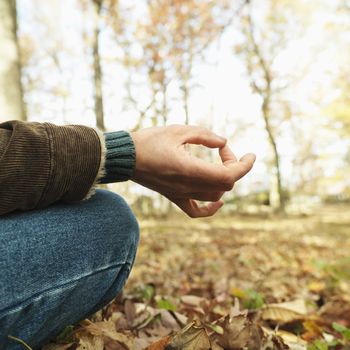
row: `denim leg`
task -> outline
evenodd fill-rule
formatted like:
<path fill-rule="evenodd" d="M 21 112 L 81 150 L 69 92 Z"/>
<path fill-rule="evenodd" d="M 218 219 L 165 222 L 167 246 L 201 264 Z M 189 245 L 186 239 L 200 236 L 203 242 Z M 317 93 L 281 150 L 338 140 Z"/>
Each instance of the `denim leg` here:
<path fill-rule="evenodd" d="M 97 311 L 114 298 L 123 287 L 133 265 L 139 238 L 139 230 L 137 222 L 129 207 L 121 197 L 109 191 L 99 190 L 90 200 L 71 205 L 58 204 L 42 210 L 13 214 L 0 218 L 0 349 L 15 350 L 24 348 L 7 339 L 8 334 L 22 339 L 35 349 L 60 332 L 66 325 L 73 324 Z"/>

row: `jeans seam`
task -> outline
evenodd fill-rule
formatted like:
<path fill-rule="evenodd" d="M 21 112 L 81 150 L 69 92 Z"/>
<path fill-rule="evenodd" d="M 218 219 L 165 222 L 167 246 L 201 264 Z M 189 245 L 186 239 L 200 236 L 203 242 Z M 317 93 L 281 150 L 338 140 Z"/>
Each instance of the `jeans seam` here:
<path fill-rule="evenodd" d="M 0 310 L 0 318 L 8 315 L 12 313 L 20 310 L 29 305 L 31 302 L 40 300 L 42 297 L 49 296 L 56 293 L 60 289 L 69 287 L 74 284 L 85 278 L 90 277 L 101 272 L 118 267 L 122 267 L 126 265 L 130 265 L 131 264 L 127 261 L 123 263 L 115 264 L 107 266 L 80 276 L 77 278 L 73 279 L 68 282 L 52 287 L 40 292 L 33 295 L 29 297 L 23 301 L 18 305 L 9 306 L 4 309 Z"/>

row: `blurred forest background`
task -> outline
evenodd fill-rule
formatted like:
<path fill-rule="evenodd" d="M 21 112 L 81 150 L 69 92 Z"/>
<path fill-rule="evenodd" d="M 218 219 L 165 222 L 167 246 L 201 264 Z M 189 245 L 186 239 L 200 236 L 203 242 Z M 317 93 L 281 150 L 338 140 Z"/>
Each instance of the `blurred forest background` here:
<path fill-rule="evenodd" d="M 350 163 L 350 73 L 350 6 L 347 0 L 288 1 L 284 0 L 245 1 L 241 0 L 199 1 L 155 1 L 92 0 L 70 1 L 18 0 L 16 13 L 15 2 L 1 0 L 0 86 L 1 120 L 22 119 L 60 123 L 82 123 L 106 130 L 124 129 L 133 130 L 146 126 L 185 123 L 204 125 L 228 137 L 237 154 L 249 151 L 257 153 L 258 160 L 254 171 L 228 200 L 227 210 L 260 211 L 306 211 L 322 203 L 350 202 L 350 181 L 348 176 Z M 166 214 L 169 209 L 162 201 L 132 184 L 124 184 L 117 189 L 128 197 L 142 213 Z"/>
<path fill-rule="evenodd" d="M 219 216 L 213 220 L 192 221 L 178 218 L 178 213 L 165 199 L 130 182 L 110 186 L 129 200 L 141 221 L 142 240 L 137 261 L 127 288 L 129 292 L 128 304 L 114 305 L 113 312 L 127 313 L 127 323 L 138 322 L 132 302 L 141 300 L 150 307 L 185 314 L 191 319 L 196 315 L 216 332 L 214 321 L 237 297 L 243 307 L 256 310 L 265 305 L 298 299 L 306 303 L 302 313 L 299 306 L 289 321 L 303 320 L 296 336 L 302 334 L 310 349 L 332 349 L 334 339 L 350 340 L 350 274 L 350 0 L 216 0 L 16 0 L 0 0 L 0 121 L 16 119 L 57 123 L 80 123 L 106 130 L 136 130 L 143 127 L 178 123 L 203 125 L 227 137 L 236 154 L 251 152 L 257 153 L 257 162 L 252 172 L 225 198 L 226 204 Z M 162 331 L 150 322 L 145 334 L 133 327 L 135 337 L 145 346 L 180 323 L 178 318 L 172 328 L 162 325 Z M 196 147 L 199 156 L 215 161 L 216 155 Z M 286 320 L 270 315 L 261 320 L 283 325 Z M 339 322 L 348 332 L 333 329 L 332 321 Z M 307 317 L 316 313 L 325 323 L 321 324 Z M 306 349 L 306 345 L 297 341 L 296 349 Z M 182 299 L 190 295 L 200 299 Z"/>

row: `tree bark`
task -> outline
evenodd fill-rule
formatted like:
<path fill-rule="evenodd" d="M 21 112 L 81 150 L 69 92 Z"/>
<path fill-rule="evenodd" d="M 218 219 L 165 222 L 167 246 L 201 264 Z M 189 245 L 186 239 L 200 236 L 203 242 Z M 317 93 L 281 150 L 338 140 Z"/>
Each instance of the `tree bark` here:
<path fill-rule="evenodd" d="M 26 120 L 26 112 L 23 97 L 23 90 L 21 82 L 21 69 L 19 49 L 17 34 L 17 23 L 16 0 L 0 0 L 0 85 L 0 121 L 16 119 L 19 120 Z"/>
<path fill-rule="evenodd" d="M 279 212 L 283 213 L 285 210 L 285 198 L 283 192 L 281 173 L 280 164 L 280 158 L 278 150 L 277 145 L 271 125 L 270 120 L 269 101 L 265 98 L 262 108 L 262 114 L 264 119 L 265 125 L 265 129 L 268 135 L 268 140 L 272 150 L 273 158 L 273 173 L 272 171 L 273 180 L 270 186 L 270 204 L 273 209 Z"/>
<path fill-rule="evenodd" d="M 271 147 L 273 158 L 272 176 L 270 186 L 270 194 L 269 192 L 270 205 L 274 210 L 281 213 L 285 212 L 285 208 L 286 200 L 283 192 L 281 171 L 280 162 L 280 157 L 275 136 L 270 122 L 271 114 L 271 110 L 270 105 L 273 92 L 271 85 L 273 79 L 271 71 L 265 59 L 255 38 L 253 22 L 250 13 L 248 16 L 248 26 L 247 39 L 252 43 L 252 52 L 258 60 L 259 65 L 262 72 L 264 81 L 267 85 L 264 87 L 259 87 L 258 83 L 255 81 L 250 67 L 254 66 L 252 62 L 248 62 L 248 70 L 251 77 L 251 82 L 254 88 L 254 91 L 261 96 L 263 102 L 261 110 L 264 121 L 265 127 L 268 137 L 268 141 Z M 252 58 L 248 58 L 248 60 Z"/>
<path fill-rule="evenodd" d="M 189 93 L 187 84 L 187 80 L 182 87 L 183 93 L 183 106 L 185 113 L 185 124 L 188 125 L 189 125 Z"/>
<path fill-rule="evenodd" d="M 93 41 L 92 45 L 93 55 L 93 61 L 94 83 L 94 105 L 96 120 L 96 125 L 99 129 L 103 131 L 105 130 L 104 115 L 103 96 L 102 85 L 103 75 L 101 67 L 101 62 L 99 50 L 100 28 L 100 18 L 103 0 L 93 0 L 94 10 L 94 20 Z"/>

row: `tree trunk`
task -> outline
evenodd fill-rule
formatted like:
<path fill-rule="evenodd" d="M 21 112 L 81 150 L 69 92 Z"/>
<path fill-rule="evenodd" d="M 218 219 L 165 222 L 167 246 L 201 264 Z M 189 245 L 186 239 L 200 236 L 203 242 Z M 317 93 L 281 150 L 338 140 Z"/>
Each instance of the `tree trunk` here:
<path fill-rule="evenodd" d="M 164 126 L 167 124 L 168 118 L 168 107 L 167 90 L 167 84 L 164 82 L 163 81 L 162 88 L 162 112 L 163 124 Z"/>
<path fill-rule="evenodd" d="M 183 105 L 185 113 L 185 124 L 188 125 L 189 125 L 189 93 L 187 83 L 186 81 L 183 87 Z"/>
<path fill-rule="evenodd" d="M 21 81 L 21 70 L 17 32 L 16 0 L 0 0 L 0 84 L 0 121 L 16 119 L 21 120 L 26 120 L 26 114 L 23 96 L 23 91 Z"/>
<path fill-rule="evenodd" d="M 268 99 L 265 99 L 262 108 L 262 112 L 265 124 L 265 129 L 268 135 L 268 139 L 272 150 L 273 158 L 273 170 L 272 175 L 273 177 L 270 186 L 270 204 L 275 211 L 282 213 L 285 211 L 285 198 L 283 192 L 281 175 L 280 162 L 280 157 L 278 151 L 277 145 L 270 122 L 269 115 L 269 104 Z"/>
<path fill-rule="evenodd" d="M 96 120 L 96 125 L 100 130 L 105 131 L 104 115 L 103 102 L 102 81 L 103 77 L 101 66 L 99 48 L 100 26 L 100 19 L 102 4 L 102 0 L 93 0 L 94 10 L 94 22 L 93 41 L 92 45 L 93 53 L 93 61 L 94 83 L 94 105 Z"/>

